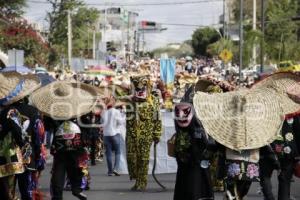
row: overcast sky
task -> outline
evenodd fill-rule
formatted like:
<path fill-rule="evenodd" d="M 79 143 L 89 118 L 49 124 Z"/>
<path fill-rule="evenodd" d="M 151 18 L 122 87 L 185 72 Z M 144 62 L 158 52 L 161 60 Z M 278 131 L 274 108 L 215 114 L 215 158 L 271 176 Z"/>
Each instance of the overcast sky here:
<path fill-rule="evenodd" d="M 177 24 L 200 25 L 204 26 L 218 24 L 219 18 L 223 11 L 223 0 L 109 0 L 105 1 L 95 0 L 85 0 L 85 4 L 94 4 L 92 3 L 100 4 L 106 2 L 118 3 L 122 4 L 131 3 L 137 4 L 142 3 L 171 3 L 194 2 L 190 4 L 158 5 L 160 6 L 149 5 L 129 6 L 123 8 L 139 13 L 139 17 L 138 20 L 147 20 L 171 24 Z M 146 34 L 146 49 L 152 49 L 158 47 L 164 46 L 169 43 L 180 42 L 191 38 L 192 33 L 198 27 L 194 26 L 185 26 L 181 25 L 179 26 L 163 25 L 168 29 L 162 33 L 150 34 Z M 50 5 L 31 2 L 28 0 L 25 17 L 32 21 L 36 22 L 42 25 L 46 25 L 45 19 L 46 11 L 50 11 Z M 91 6 L 101 9 L 101 6 Z M 35 0 L 37 1 L 46 2 L 46 0 Z"/>

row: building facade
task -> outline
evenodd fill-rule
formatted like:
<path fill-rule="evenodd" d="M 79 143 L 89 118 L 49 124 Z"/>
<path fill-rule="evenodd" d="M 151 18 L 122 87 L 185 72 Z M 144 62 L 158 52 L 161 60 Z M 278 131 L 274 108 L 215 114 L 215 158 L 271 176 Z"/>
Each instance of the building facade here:
<path fill-rule="evenodd" d="M 117 7 L 112 7 L 106 9 L 100 10 L 99 29 L 98 31 L 101 32 L 102 37 L 101 41 L 102 45 L 102 51 L 106 50 L 106 54 L 114 55 L 120 58 L 124 58 L 128 60 L 132 59 L 135 53 L 136 39 L 137 25 L 137 21 L 138 13 L 133 12 Z"/>

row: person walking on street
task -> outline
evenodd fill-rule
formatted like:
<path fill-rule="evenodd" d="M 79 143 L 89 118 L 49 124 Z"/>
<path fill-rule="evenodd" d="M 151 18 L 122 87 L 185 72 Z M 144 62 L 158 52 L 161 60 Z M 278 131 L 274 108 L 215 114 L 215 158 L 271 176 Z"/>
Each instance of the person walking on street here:
<path fill-rule="evenodd" d="M 31 95 L 30 99 L 33 105 L 48 118 L 49 125 L 45 125 L 54 131 L 53 141 L 51 147 L 51 153 L 53 156 L 53 160 L 50 185 L 51 197 L 52 200 L 63 200 L 63 191 L 66 174 L 70 181 L 72 194 L 80 200 L 86 200 L 87 196 L 82 191 L 83 169 L 86 165 L 87 156 L 84 143 L 82 137 L 82 131 L 80 127 L 81 122 L 79 120 L 81 116 L 92 111 L 95 104 L 95 97 L 97 93 L 93 86 L 82 83 L 77 83 L 66 81 L 56 81 L 42 88 Z M 54 104 L 56 109 L 52 109 Z"/>
<path fill-rule="evenodd" d="M 81 121 L 84 125 L 84 126 L 80 128 L 83 130 L 84 134 L 84 141 L 86 144 L 86 145 L 90 147 L 90 155 L 91 165 L 94 166 L 96 165 L 96 155 L 97 141 L 99 141 L 100 137 L 100 129 L 99 127 L 101 119 L 100 114 L 99 107 L 97 107 L 97 112 L 96 110 L 89 113 L 81 117 Z"/>
<path fill-rule="evenodd" d="M 115 100 L 112 96 L 107 104 L 107 110 L 104 111 L 102 118 L 102 122 L 104 141 L 104 145 L 106 150 L 105 153 L 107 162 L 108 170 L 108 176 L 112 176 L 114 173 L 117 177 L 118 176 L 120 175 L 118 171 L 120 162 L 121 151 L 120 147 L 121 135 L 120 136 L 121 131 L 120 128 L 122 124 L 122 121 L 125 120 L 122 116 L 120 111 L 114 108 L 115 102 Z M 113 168 L 112 156 L 113 150 L 115 153 L 115 161 L 114 166 Z"/>

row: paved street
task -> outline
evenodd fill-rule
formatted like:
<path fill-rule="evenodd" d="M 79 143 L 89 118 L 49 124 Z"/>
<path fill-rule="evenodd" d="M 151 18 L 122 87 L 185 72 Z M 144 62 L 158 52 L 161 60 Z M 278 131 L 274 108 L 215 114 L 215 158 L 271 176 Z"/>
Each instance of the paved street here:
<path fill-rule="evenodd" d="M 129 191 L 133 184 L 133 182 L 130 182 L 127 175 L 123 175 L 119 177 L 110 177 L 106 176 L 106 166 L 105 162 L 102 163 L 98 163 L 97 166 L 90 167 L 90 171 L 92 178 L 92 182 L 90 191 L 85 192 L 88 196 L 88 200 L 171 200 L 173 196 L 173 193 L 175 181 L 175 174 L 158 175 L 158 179 L 169 189 L 166 191 L 162 192 L 151 176 L 149 176 L 149 182 L 148 191 L 143 193 Z M 48 165 L 41 179 L 41 183 L 42 191 L 45 192 L 46 196 L 45 200 L 50 199 L 49 186 L 50 175 L 50 171 L 51 165 Z M 295 179 L 296 182 L 292 184 L 292 195 L 298 200 L 300 200 L 300 179 Z M 250 194 L 248 196 L 247 200 L 251 200 L 262 199 L 262 196 L 256 194 L 258 187 L 258 183 L 254 183 L 251 188 Z M 72 196 L 71 192 L 65 191 L 64 194 L 64 200 L 73 200 L 76 198 Z M 223 195 L 218 193 L 216 196 L 216 200 L 221 200 Z M 277 191 L 277 187 L 273 189 Z M 274 184 L 277 181 L 273 180 Z"/>

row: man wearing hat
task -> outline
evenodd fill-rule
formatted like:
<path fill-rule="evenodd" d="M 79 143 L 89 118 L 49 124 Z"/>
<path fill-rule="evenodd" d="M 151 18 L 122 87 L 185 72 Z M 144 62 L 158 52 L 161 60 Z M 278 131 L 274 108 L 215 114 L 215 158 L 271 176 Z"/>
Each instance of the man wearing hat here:
<path fill-rule="evenodd" d="M 132 190 L 137 191 L 143 191 L 146 189 L 147 183 L 148 168 L 150 156 L 150 147 L 153 142 L 158 143 L 161 135 L 162 125 L 160 117 L 160 107 L 158 98 L 152 94 L 152 87 L 150 81 L 150 76 L 146 75 L 137 76 L 131 77 L 131 81 L 134 94 L 131 103 L 127 104 L 126 111 L 126 115 L 127 119 L 126 126 L 127 133 L 126 137 L 127 158 L 128 168 L 130 179 L 134 179 L 136 180 L 135 184 L 132 188 Z"/>
<path fill-rule="evenodd" d="M 15 176 L 24 173 L 24 162 L 30 158 L 32 150 L 30 145 L 26 139 L 27 136 L 26 129 L 23 123 L 29 118 L 21 115 L 14 105 L 14 103 L 24 98 L 40 86 L 40 82 L 39 79 L 32 76 L 23 76 L 15 72 L 13 73 L 0 73 L 0 107 L 1 109 L 0 116 L 1 127 L 0 134 L 0 194 L 1 198 L 9 200 L 16 199 L 15 192 Z M 20 191 L 24 189 L 24 185 L 21 185 Z"/>
<path fill-rule="evenodd" d="M 51 192 L 52 200 L 63 200 L 63 190 L 65 179 L 66 172 L 71 184 L 72 194 L 80 200 L 86 200 L 87 196 L 83 194 L 81 186 L 83 174 L 82 173 L 82 169 L 86 164 L 86 152 L 82 141 L 80 125 L 83 125 L 78 118 L 92 111 L 95 104 L 97 93 L 93 86 L 77 82 L 59 81 L 48 85 L 42 88 L 31 95 L 31 103 L 40 110 L 43 114 L 52 119 L 52 125 L 55 133 L 51 149 L 51 152 L 54 157 L 52 169 L 51 184 Z"/>

